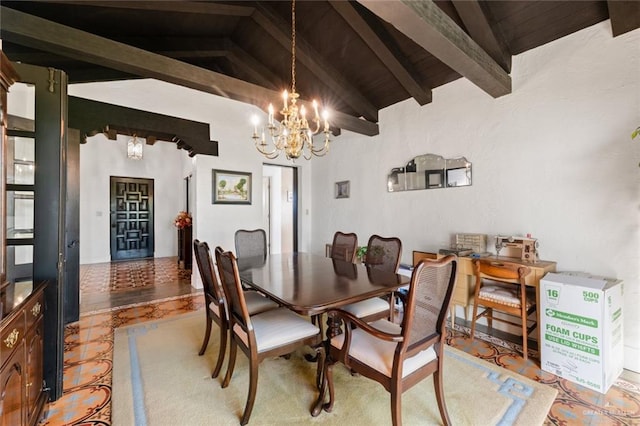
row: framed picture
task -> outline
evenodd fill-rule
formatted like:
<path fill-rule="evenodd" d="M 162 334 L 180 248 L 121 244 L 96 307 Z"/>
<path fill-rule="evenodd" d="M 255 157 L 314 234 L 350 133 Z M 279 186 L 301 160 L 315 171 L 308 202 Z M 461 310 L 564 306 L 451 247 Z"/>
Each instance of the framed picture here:
<path fill-rule="evenodd" d="M 251 204 L 252 184 L 252 173 L 213 169 L 213 204 Z"/>
<path fill-rule="evenodd" d="M 342 181 L 340 182 L 336 182 L 335 185 L 335 198 L 349 198 L 350 194 L 350 181 Z"/>

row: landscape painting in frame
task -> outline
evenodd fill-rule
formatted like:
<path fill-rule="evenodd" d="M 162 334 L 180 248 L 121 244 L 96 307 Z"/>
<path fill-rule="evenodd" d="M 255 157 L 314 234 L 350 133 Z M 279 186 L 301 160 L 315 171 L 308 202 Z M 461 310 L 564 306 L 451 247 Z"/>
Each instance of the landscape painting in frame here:
<path fill-rule="evenodd" d="M 251 204 L 252 177 L 252 173 L 223 170 L 219 170 L 213 169 L 213 204 Z"/>

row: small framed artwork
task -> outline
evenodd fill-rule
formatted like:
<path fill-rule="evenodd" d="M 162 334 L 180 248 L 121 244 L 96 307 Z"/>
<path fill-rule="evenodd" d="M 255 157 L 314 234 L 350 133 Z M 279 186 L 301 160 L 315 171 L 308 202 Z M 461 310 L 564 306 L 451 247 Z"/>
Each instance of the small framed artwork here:
<path fill-rule="evenodd" d="M 243 172 L 213 169 L 213 204 L 251 204 L 252 184 L 252 173 L 248 172 Z"/>
<path fill-rule="evenodd" d="M 350 181 L 342 181 L 340 182 L 336 182 L 335 185 L 335 198 L 349 198 L 350 194 Z"/>

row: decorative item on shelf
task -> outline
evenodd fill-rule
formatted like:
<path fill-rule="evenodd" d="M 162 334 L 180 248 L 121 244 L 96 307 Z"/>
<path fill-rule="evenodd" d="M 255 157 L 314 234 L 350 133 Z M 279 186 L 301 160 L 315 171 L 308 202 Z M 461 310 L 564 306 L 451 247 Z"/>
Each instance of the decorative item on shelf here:
<path fill-rule="evenodd" d="M 191 214 L 185 211 L 180 211 L 176 217 L 174 221 L 174 225 L 178 228 L 181 229 L 192 226 L 192 218 Z"/>
<path fill-rule="evenodd" d="M 174 220 L 174 224 L 178 229 L 178 261 L 179 269 L 184 270 L 191 270 L 192 264 L 192 218 L 191 214 L 185 211 L 180 211 Z"/>
<path fill-rule="evenodd" d="M 143 149 L 144 141 L 138 138 L 135 133 L 132 138 L 127 142 L 127 158 L 135 160 L 141 160 L 143 156 Z"/>
<path fill-rule="evenodd" d="M 283 91 L 283 108 L 280 112 L 282 119 L 278 125 L 274 120 L 274 106 L 270 103 L 268 109 L 269 114 L 266 129 L 269 135 L 270 143 L 267 143 L 264 127 L 260 136 L 258 132 L 259 119 L 256 115 L 252 118 L 254 129 L 252 138 L 258 151 L 269 159 L 275 159 L 283 151 L 287 159 L 296 159 L 302 156 L 308 160 L 313 156 L 323 156 L 329 151 L 330 135 L 327 109 L 322 112 L 322 123 L 318 110 L 318 105 L 316 101 L 312 102 L 313 109 L 311 121 L 314 127 L 309 126 L 306 116 L 307 111 L 304 105 L 298 106 L 297 102 L 300 95 L 296 91 L 295 66 L 296 59 L 295 55 L 296 41 L 295 0 L 293 0 L 291 9 L 292 23 L 291 74 L 291 93 Z M 314 146 L 312 137 L 322 131 L 324 135 L 324 143 L 320 146 Z"/>

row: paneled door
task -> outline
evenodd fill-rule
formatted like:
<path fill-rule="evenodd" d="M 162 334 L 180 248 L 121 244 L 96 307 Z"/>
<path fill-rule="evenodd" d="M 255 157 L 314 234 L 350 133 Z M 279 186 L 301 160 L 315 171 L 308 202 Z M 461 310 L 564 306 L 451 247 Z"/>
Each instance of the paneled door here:
<path fill-rule="evenodd" d="M 111 248 L 111 261 L 119 260 L 154 257 L 153 184 L 153 179 L 118 177 L 111 176 L 110 180 Z"/>

